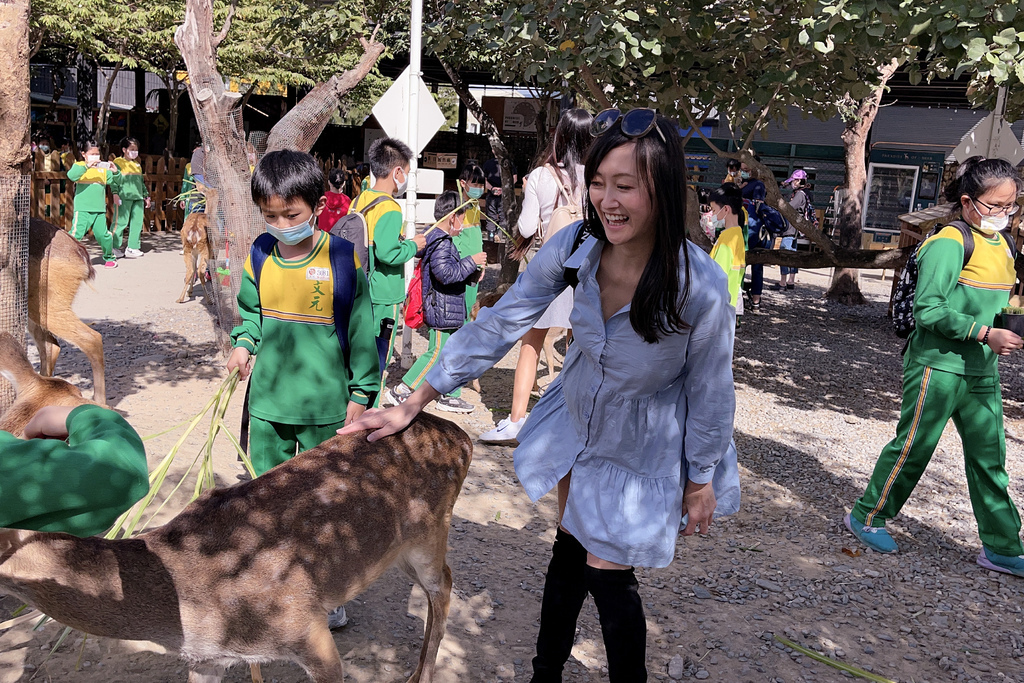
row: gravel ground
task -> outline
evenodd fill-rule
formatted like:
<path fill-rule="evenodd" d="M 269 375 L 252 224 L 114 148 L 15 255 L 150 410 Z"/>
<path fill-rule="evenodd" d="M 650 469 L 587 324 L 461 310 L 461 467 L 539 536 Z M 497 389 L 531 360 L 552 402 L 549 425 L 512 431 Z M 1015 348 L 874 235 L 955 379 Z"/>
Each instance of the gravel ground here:
<path fill-rule="evenodd" d="M 868 275 L 862 283 L 872 303 L 852 310 L 822 303 L 827 273 L 801 272 L 795 292 L 766 292 L 762 315 L 745 315 L 737 333 L 735 370 L 737 391 L 736 441 L 740 456 L 744 503 L 739 513 L 716 524 L 710 537 L 679 539 L 676 561 L 666 569 L 638 571 L 649 624 L 649 664 L 652 680 L 694 679 L 733 682 L 844 680 L 848 675 L 782 646 L 776 635 L 896 681 L 1024 681 L 1024 580 L 985 571 L 973 562 L 980 546 L 965 486 L 959 440 L 951 425 L 914 495 L 891 527 L 902 552 L 887 557 L 860 548 L 840 520 L 864 487 L 880 449 L 892 437 L 898 415 L 901 374 L 900 343 L 890 331 L 884 305 L 890 283 Z M 438 662 L 437 681 L 528 681 L 544 574 L 553 537 L 554 497 L 530 504 L 514 477 L 511 448 L 477 445 L 473 465 L 455 511 L 449 557 L 455 583 L 451 615 Z M 105 334 L 111 401 L 146 435 L 168 428 L 194 413 L 224 377 L 206 311 L 200 301 L 175 306 L 181 267 L 173 238 L 147 235 L 148 257 L 99 276 L 95 290 L 83 291 L 76 308 Z M 71 637 L 46 663 L 42 662 L 61 630 L 52 624 L 36 632 L 24 625 L 0 633 L 0 683 L 34 680 L 97 682 L 184 680 L 183 664 L 145 645 Z M 413 668 L 421 640 L 424 598 L 403 576 L 394 570 L 348 607 L 353 624 L 336 635 L 349 681 L 404 681 Z M 1003 364 L 1009 471 L 1014 498 L 1024 504 L 1024 354 Z M 478 410 L 455 419 L 474 437 L 508 414 L 515 350 L 481 379 L 482 393 L 464 392 Z M 565 681 L 607 681 L 600 629 L 593 603 L 587 600 Z M 67 349 L 57 371 L 86 388 L 91 383 L 88 367 L 78 350 Z M 267 682 L 296 683 L 307 680 L 295 666 L 276 664 L 262 667 Z M 231 454 L 222 448 L 217 479 L 230 485 L 240 471 Z M 165 454 L 175 434 L 148 441 L 151 463 Z M 250 680 L 244 667 L 234 667 L 226 680 L 238 683 Z M 227 416 L 237 421 L 240 391 Z M 423 351 L 426 340 L 415 334 L 413 351 Z"/>

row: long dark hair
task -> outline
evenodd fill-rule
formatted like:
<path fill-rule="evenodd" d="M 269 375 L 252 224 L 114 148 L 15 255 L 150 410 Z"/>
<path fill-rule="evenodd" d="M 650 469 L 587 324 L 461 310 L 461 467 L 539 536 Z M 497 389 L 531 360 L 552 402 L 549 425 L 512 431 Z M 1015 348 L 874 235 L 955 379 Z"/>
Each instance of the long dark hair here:
<path fill-rule="evenodd" d="M 689 328 L 681 314 L 690 294 L 690 261 L 685 226 L 687 186 L 684 152 L 676 127 L 666 118 L 659 115 L 656 124 L 667 142 L 663 143 L 656 130 L 636 139 L 625 136 L 617 123 L 593 142 L 586 159 L 584 178 L 588 188 L 607 154 L 621 145 L 635 142 L 634 156 L 641 182 L 651 197 L 654 219 L 655 240 L 653 250 L 639 281 L 631 303 L 630 321 L 633 328 L 647 343 L 655 343 L 661 338 Z M 602 241 L 606 240 L 604 227 L 588 193 L 584 215 L 584 229 Z M 681 284 L 679 273 L 681 248 L 687 275 Z"/>
<path fill-rule="evenodd" d="M 539 158 L 538 167 L 548 163 L 557 169 L 558 164 L 562 164 L 569 179 L 571 193 L 576 194 L 579 182 L 576 176 L 576 166 L 583 163 L 593 139 L 591 133 L 592 115 L 584 109 L 574 108 L 563 113 L 556 128 L 554 135 L 550 139 L 546 148 Z"/>
<path fill-rule="evenodd" d="M 944 193 L 946 199 L 953 203 L 950 216 L 958 216 L 962 211 L 961 197 L 965 195 L 975 200 L 988 191 L 1008 180 L 1015 183 L 1019 195 L 1024 189 L 1024 182 L 1013 165 L 1002 159 L 986 159 L 981 156 L 973 156 L 964 161 L 957 170 L 953 180 L 946 187 Z"/>

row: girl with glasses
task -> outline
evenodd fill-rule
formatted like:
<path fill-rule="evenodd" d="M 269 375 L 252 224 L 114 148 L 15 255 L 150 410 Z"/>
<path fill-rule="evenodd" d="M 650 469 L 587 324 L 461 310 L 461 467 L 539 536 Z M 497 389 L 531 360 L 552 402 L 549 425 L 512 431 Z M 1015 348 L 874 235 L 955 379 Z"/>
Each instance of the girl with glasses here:
<path fill-rule="evenodd" d="M 613 109 L 596 115 L 593 130 L 597 136 L 588 153 L 583 174 L 588 196 L 582 222 L 566 227 L 545 244 L 501 301 L 453 335 L 424 383 L 400 407 L 369 412 L 341 433 L 372 429 L 371 441 L 399 431 L 432 399 L 479 376 L 505 355 L 563 290 L 575 287 L 571 319 L 574 335 L 562 371 L 532 411 L 520 433 L 514 457 L 517 475 L 534 501 L 559 485 L 559 520 L 544 589 L 533 683 L 558 682 L 573 645 L 577 616 L 588 593 L 598 608 L 612 683 L 645 682 L 646 623 L 633 566 L 665 567 L 672 561 L 683 515 L 687 515 L 682 535 L 707 534 L 715 516 L 735 512 L 740 502 L 736 452 L 731 446 L 735 402 L 732 368 L 734 315 L 723 270 L 702 250 L 689 247 L 685 238 L 686 166 L 677 127 L 650 109 L 625 113 Z"/>
<path fill-rule="evenodd" d="M 963 444 L 968 487 L 982 544 L 977 564 L 991 570 L 1024 577 L 1024 548 L 1020 540 L 1021 519 L 1009 493 L 1005 460 L 1006 452 L 998 358 L 1022 347 L 1024 341 L 1012 331 L 993 327 L 997 315 L 1007 304 L 1016 279 L 1013 248 L 1005 231 L 1024 184 L 1014 167 L 1004 160 L 973 157 L 961 166 L 945 194 L 971 229 L 974 249 L 965 264 L 964 232 L 951 224 L 925 240 L 918 252 L 918 278 L 913 312 L 916 323 L 905 352 L 902 408 L 894 439 L 883 449 L 865 492 L 845 519 L 846 526 L 866 545 L 881 553 L 894 553 L 899 549 L 884 525 L 901 510 L 927 466 L 948 421 L 952 418 Z"/>

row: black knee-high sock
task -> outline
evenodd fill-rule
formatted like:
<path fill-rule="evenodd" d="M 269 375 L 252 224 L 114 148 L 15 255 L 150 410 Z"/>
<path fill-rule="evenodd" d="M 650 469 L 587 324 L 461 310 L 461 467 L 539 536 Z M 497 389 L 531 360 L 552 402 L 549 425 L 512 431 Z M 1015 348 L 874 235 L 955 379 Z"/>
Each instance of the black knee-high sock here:
<path fill-rule="evenodd" d="M 587 593 L 584 571 L 586 564 L 587 552 L 577 539 L 559 528 L 552 549 L 552 556 L 546 576 L 542 604 L 540 629 L 537 645 L 537 655 L 533 660 L 534 674 L 530 683 L 560 683 L 563 667 L 570 655 L 575 636 L 576 622 Z"/>
<path fill-rule="evenodd" d="M 647 628 L 641 600 L 638 593 L 638 583 L 633 569 L 619 570 L 598 569 L 586 565 L 585 572 L 587 589 L 593 597 L 598 610 L 601 627 L 608 658 L 609 676 L 610 683 L 642 683 L 647 680 L 647 670 L 645 665 Z"/>

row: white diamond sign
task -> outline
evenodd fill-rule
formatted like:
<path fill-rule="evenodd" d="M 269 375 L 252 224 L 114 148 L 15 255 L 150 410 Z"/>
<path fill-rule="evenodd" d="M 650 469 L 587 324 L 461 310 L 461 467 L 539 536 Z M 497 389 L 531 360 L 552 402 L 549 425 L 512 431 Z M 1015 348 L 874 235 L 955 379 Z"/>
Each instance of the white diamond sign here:
<path fill-rule="evenodd" d="M 389 136 L 408 143 L 410 69 L 407 68 L 373 107 L 372 112 L 383 129 Z M 417 157 L 446 121 L 446 117 L 436 103 L 428 88 L 421 78 L 417 77 L 419 81 L 418 91 L 417 126 L 417 144 L 414 152 Z"/>

